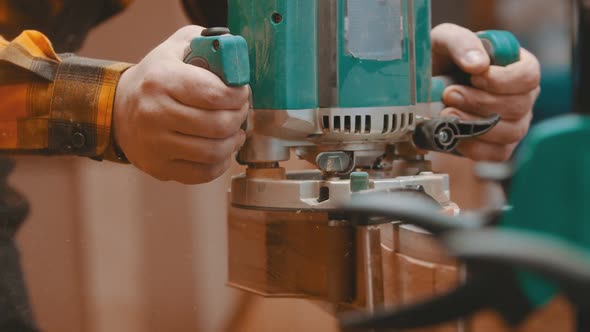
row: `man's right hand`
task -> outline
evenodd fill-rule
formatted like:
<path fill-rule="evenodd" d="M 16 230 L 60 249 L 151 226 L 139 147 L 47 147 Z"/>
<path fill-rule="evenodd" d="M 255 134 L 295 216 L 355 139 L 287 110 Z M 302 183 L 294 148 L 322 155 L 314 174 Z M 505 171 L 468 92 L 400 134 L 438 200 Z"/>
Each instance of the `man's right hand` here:
<path fill-rule="evenodd" d="M 172 180 L 187 184 L 205 183 L 215 179 L 224 173 L 231 165 L 233 153 L 245 143 L 245 134 L 240 128 L 247 116 L 249 105 L 249 90 L 247 86 L 236 88 L 228 87 L 214 74 L 204 69 L 183 63 L 184 52 L 192 39 L 200 36 L 203 28 L 196 26 L 188 26 L 179 30 L 145 57 L 140 63 L 124 72 L 119 82 L 116 94 L 113 118 L 114 136 L 117 143 L 132 164 L 159 180 Z"/>

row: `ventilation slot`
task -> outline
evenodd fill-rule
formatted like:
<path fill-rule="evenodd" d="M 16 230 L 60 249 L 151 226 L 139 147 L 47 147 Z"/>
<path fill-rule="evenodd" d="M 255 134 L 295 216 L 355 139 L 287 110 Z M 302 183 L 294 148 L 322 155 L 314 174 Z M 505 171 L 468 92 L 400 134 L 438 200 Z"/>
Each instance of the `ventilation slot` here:
<path fill-rule="evenodd" d="M 341 131 L 341 118 L 339 116 L 335 116 L 334 119 L 334 131 L 339 132 Z"/>
<path fill-rule="evenodd" d="M 401 114 L 400 126 L 400 130 L 401 130 L 405 129 L 406 125 L 406 114 L 404 113 L 405 114 Z"/>
<path fill-rule="evenodd" d="M 330 117 L 328 116 L 324 116 L 322 117 L 323 127 L 325 131 L 330 131 Z"/>
<path fill-rule="evenodd" d="M 348 133 L 352 132 L 351 131 L 351 116 L 345 116 L 344 119 L 344 131 Z"/>
<path fill-rule="evenodd" d="M 397 129 L 397 114 L 393 114 L 392 117 L 392 121 L 391 132 L 395 132 Z"/>
<path fill-rule="evenodd" d="M 365 133 L 368 134 L 371 132 L 371 116 L 367 115 L 365 117 Z"/>
<path fill-rule="evenodd" d="M 330 191 L 329 187 L 324 186 L 320 188 L 320 190 L 318 199 L 318 203 L 324 202 L 330 199 Z"/>
<path fill-rule="evenodd" d="M 414 124 L 414 115 L 415 114 L 411 113 L 409 115 L 409 126 L 413 126 Z"/>
<path fill-rule="evenodd" d="M 358 116 L 355 116 L 355 122 L 354 126 L 355 128 L 355 132 L 356 134 L 360 134 L 361 132 L 362 121 L 362 117 L 360 115 L 356 115 Z"/>
<path fill-rule="evenodd" d="M 385 114 L 387 115 L 384 115 L 383 124 L 383 128 L 382 133 L 384 134 L 388 132 L 389 130 L 389 115 Z"/>

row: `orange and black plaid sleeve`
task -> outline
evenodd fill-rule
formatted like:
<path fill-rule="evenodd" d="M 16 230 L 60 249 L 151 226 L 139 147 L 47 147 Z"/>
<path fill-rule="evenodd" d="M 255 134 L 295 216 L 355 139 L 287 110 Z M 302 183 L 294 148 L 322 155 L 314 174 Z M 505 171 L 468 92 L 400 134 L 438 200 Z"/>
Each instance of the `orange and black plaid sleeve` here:
<path fill-rule="evenodd" d="M 96 0 L 80 2 L 69 2 L 62 0 L 0 0 L 0 35 L 14 39 L 10 41 L 0 36 L 0 153 L 73 154 L 101 159 L 121 160 L 114 151 L 115 146 L 111 141 L 111 123 L 116 87 L 122 73 L 130 64 L 84 58 L 69 54 L 56 54 L 49 38 L 59 50 L 72 50 L 78 48 L 87 32 L 94 26 L 127 7 L 132 0 Z"/>
<path fill-rule="evenodd" d="M 0 38 L 0 151 L 12 153 L 70 154 L 99 158 L 117 159 L 115 154 L 111 152 L 111 126 L 113 107 L 117 83 L 122 72 L 131 65 L 127 64 L 84 58 L 71 55 L 56 55 L 47 37 L 36 31 L 26 31 L 10 42 Z"/>

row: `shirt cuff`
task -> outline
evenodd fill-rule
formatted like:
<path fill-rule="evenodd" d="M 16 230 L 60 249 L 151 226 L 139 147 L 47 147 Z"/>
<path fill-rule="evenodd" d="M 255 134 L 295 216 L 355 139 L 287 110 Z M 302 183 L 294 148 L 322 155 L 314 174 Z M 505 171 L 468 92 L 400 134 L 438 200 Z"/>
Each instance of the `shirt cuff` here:
<path fill-rule="evenodd" d="M 115 96 L 117 85 L 122 74 L 125 70 L 132 66 L 132 64 L 92 59 L 74 56 L 62 55 L 62 61 L 59 65 L 54 85 L 49 128 L 49 150 L 89 157 L 99 160 L 104 159 L 124 163 L 128 162 L 118 150 L 111 131 Z"/>

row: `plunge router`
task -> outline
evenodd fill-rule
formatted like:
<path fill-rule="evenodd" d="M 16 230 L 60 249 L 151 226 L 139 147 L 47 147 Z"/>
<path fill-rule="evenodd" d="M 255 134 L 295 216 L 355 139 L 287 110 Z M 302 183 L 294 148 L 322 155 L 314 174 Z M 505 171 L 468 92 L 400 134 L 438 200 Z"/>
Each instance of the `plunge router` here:
<path fill-rule="evenodd" d="M 413 226 L 398 224 L 393 220 L 386 226 L 356 225 L 349 216 L 333 213 L 355 196 L 377 191 L 390 192 L 393 200 L 398 195 L 420 196 L 451 214 L 458 213 L 458 207 L 451 201 L 448 175 L 433 173 L 425 150 L 457 154 L 459 140 L 485 134 L 499 121 L 498 115 L 474 123 L 438 116 L 444 107 L 441 101 L 445 86 L 463 81 L 458 77 L 432 78 L 430 0 L 300 0 L 294 1 L 260 0 L 255 1 L 229 0 L 230 36 L 208 29 L 203 37 L 195 39 L 185 61 L 212 70 L 229 85 L 239 86 L 249 83 L 252 91 L 252 107 L 246 124 L 247 140 L 236 159 L 247 168 L 246 173 L 232 179 L 229 212 L 229 283 L 233 286 L 267 296 L 312 298 L 354 308 L 370 309 L 387 303 L 388 285 L 395 282 L 396 269 L 383 255 L 387 244 L 411 258 L 445 266 L 456 272 L 456 266 L 436 252 L 424 253 L 410 245 L 405 253 L 402 241 L 429 241 L 429 234 Z M 479 35 L 495 65 L 507 65 L 519 60 L 521 46 L 512 34 L 501 31 L 487 31 Z M 314 166 L 314 170 L 286 172 L 279 164 L 292 158 L 292 154 Z"/>

